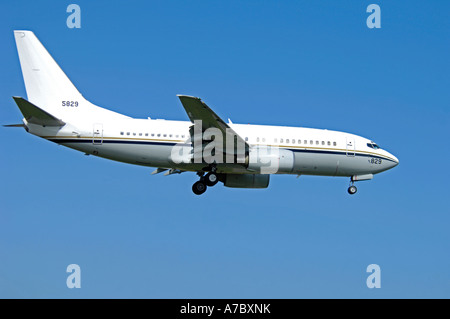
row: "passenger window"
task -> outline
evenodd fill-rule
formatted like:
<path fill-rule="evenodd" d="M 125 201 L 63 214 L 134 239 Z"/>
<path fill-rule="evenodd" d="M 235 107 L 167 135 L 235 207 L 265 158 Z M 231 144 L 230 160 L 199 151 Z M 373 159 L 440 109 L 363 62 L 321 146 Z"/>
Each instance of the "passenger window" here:
<path fill-rule="evenodd" d="M 124 135 L 124 132 L 120 132 L 120 135 Z"/>
<path fill-rule="evenodd" d="M 184 136 L 186 135 L 181 135 L 182 138 L 186 137 Z"/>
<path fill-rule="evenodd" d="M 331 142 L 329 140 L 327 143 L 328 146 L 331 146 Z"/>
<path fill-rule="evenodd" d="M 260 138 L 258 136 L 256 140 L 258 143 L 260 140 Z"/>
<path fill-rule="evenodd" d="M 133 133 L 133 136 L 136 136 L 136 133 Z"/>
<path fill-rule="evenodd" d="M 148 136 L 150 134 L 146 133 L 145 132 L 145 136 Z"/>
<path fill-rule="evenodd" d="M 292 144 L 295 144 L 295 139 L 292 139 Z"/>
<path fill-rule="evenodd" d="M 336 146 L 338 144 L 335 142 L 333 142 L 333 146 Z"/>
<path fill-rule="evenodd" d="M 142 136 L 142 133 L 139 133 L 139 136 Z"/>
<path fill-rule="evenodd" d="M 319 145 L 319 141 L 316 140 L 316 145 Z"/>
<path fill-rule="evenodd" d="M 283 143 L 283 139 L 280 139 L 280 143 Z"/>
<path fill-rule="evenodd" d="M 290 140 L 288 139 L 286 139 L 286 143 L 289 143 Z"/>
<path fill-rule="evenodd" d="M 265 143 L 265 138 L 262 138 L 262 142 Z"/>
<path fill-rule="evenodd" d="M 301 139 L 299 139 L 298 142 L 298 144 L 301 144 Z"/>
<path fill-rule="evenodd" d="M 313 145 L 313 140 L 310 140 L 310 144 Z"/>
<path fill-rule="evenodd" d="M 304 140 L 304 144 L 307 144 L 307 140 Z"/>
<path fill-rule="evenodd" d="M 157 134 L 157 137 L 160 137 L 161 135 L 162 134 Z"/>
<path fill-rule="evenodd" d="M 127 135 L 130 135 L 130 132 L 127 132 Z"/>
<path fill-rule="evenodd" d="M 325 143 L 326 142 L 322 141 L 322 145 L 325 145 Z"/>

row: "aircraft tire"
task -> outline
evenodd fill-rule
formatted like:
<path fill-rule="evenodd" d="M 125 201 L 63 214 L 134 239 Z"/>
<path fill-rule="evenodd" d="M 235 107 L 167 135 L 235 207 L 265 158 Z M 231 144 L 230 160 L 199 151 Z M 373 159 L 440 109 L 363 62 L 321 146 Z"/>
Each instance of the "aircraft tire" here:
<path fill-rule="evenodd" d="M 353 185 L 348 188 L 348 193 L 351 195 L 355 194 L 357 191 L 357 190 L 356 186 L 353 186 Z"/>
<path fill-rule="evenodd" d="M 216 185 L 219 180 L 217 174 L 211 172 L 207 174 L 206 175 L 204 179 L 207 186 L 212 186 Z"/>
<path fill-rule="evenodd" d="M 207 189 L 207 185 L 202 181 L 197 181 L 197 182 L 193 184 L 192 189 L 194 193 L 194 194 L 199 195 L 203 194 L 206 190 Z"/>

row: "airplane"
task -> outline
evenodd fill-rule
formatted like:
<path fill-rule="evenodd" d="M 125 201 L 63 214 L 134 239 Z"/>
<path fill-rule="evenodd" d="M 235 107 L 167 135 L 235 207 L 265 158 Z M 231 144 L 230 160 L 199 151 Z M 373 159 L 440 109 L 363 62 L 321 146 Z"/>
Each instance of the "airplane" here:
<path fill-rule="evenodd" d="M 227 187 L 240 188 L 267 188 L 272 174 L 332 176 L 350 177 L 348 193 L 353 195 L 358 191 L 353 182 L 373 179 L 374 175 L 397 166 L 399 162 L 397 158 L 369 139 L 349 133 L 329 130 L 298 127 L 240 124 L 224 121 L 200 98 L 187 95 L 177 95 L 191 121 L 178 121 L 155 119 L 137 119 L 94 105 L 84 98 L 57 64 L 32 31 L 16 30 L 14 34 L 28 99 L 14 96 L 14 100 L 24 117 L 21 124 L 4 125 L 8 127 L 23 127 L 27 132 L 52 142 L 92 155 L 120 162 L 157 168 L 152 174 L 163 173 L 167 175 L 194 172 L 200 177 L 192 186 L 193 194 L 200 195 L 220 181 Z"/>

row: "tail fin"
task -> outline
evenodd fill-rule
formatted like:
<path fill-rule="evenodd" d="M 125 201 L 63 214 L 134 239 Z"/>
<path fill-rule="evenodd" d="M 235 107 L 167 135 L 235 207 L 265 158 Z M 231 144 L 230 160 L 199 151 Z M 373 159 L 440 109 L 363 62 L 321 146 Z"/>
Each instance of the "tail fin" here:
<path fill-rule="evenodd" d="M 79 101 L 84 99 L 76 88 L 36 37 L 32 31 L 14 31 L 15 39 L 17 47 L 28 99 L 32 103 L 41 107 L 52 113 L 52 109 L 59 107 L 62 101 Z"/>
<path fill-rule="evenodd" d="M 31 104 L 59 119 L 69 118 L 82 118 L 89 114 L 90 118 L 121 117 L 128 117 L 115 112 L 95 106 L 84 98 L 51 56 L 32 31 L 16 30 L 14 33 L 24 80 L 28 99 Z"/>

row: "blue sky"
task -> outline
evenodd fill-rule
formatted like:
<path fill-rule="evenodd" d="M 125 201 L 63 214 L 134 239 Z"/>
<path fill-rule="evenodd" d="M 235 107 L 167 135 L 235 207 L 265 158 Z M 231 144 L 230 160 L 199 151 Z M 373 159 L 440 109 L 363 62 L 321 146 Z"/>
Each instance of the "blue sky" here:
<path fill-rule="evenodd" d="M 11 96 L 26 96 L 13 36 L 13 29 L 32 29 L 87 100 L 130 116 L 188 120 L 176 94 L 199 95 L 221 116 L 237 123 L 285 125 L 334 129 L 369 137 L 400 159 L 399 167 L 376 176 L 372 181 L 359 183 L 356 196 L 347 195 L 348 178 L 274 176 L 267 190 L 235 190 L 218 185 L 199 198 L 190 189 L 197 176 L 188 173 L 176 176 L 150 176 L 152 169 L 113 162 L 76 152 L 27 134 L 24 130 L 1 128 L 0 239 L 0 298 L 449 298 L 450 294 L 450 211 L 448 201 L 448 136 L 450 97 L 449 88 L 450 2 L 444 1 L 77 1 L 81 8 L 81 29 L 68 29 L 66 23 L 68 1 L 4 1 L 0 6 L 0 114 L 1 124 L 19 123 L 22 117 Z M 366 7 L 373 2 L 381 6 L 382 29 L 368 29 Z M 66 266 L 74 263 L 81 266 L 81 289 L 66 288 Z M 381 267 L 381 289 L 366 288 L 366 266 L 376 263 Z"/>

